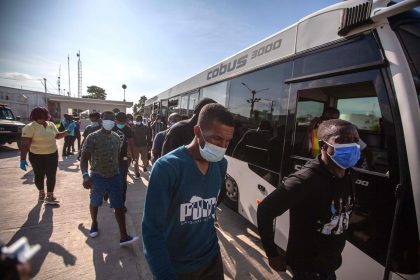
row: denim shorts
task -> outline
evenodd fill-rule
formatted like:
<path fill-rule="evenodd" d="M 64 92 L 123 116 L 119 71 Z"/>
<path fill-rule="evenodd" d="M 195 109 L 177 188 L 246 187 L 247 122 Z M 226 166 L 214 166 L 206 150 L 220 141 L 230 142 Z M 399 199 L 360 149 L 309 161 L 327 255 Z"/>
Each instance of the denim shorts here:
<path fill-rule="evenodd" d="M 103 201 L 103 196 L 105 192 L 108 193 L 111 208 L 123 208 L 123 193 L 122 178 L 120 174 L 114 176 L 110 178 L 106 178 L 101 176 L 97 174 L 92 173 L 91 177 L 93 184 L 90 196 L 90 207 L 98 207 L 102 205 Z"/>

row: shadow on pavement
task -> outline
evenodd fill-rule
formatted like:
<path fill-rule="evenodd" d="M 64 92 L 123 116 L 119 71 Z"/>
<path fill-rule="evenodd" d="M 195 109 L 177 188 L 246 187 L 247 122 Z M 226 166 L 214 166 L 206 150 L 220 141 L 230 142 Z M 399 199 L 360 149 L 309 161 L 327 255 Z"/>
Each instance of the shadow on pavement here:
<path fill-rule="evenodd" d="M 77 159 L 77 155 L 73 155 L 62 158 L 61 162 L 59 159 L 58 165 L 58 169 L 61 170 L 68 172 L 80 172 L 80 170 L 79 163 Z"/>
<path fill-rule="evenodd" d="M 54 206 L 46 205 L 40 221 L 39 219 L 43 203 L 39 202 L 29 213 L 26 221 L 10 240 L 8 244 L 9 245 L 13 243 L 25 235 L 28 239 L 30 244 L 41 244 L 41 250 L 36 254 L 32 260 L 32 268 L 31 277 L 37 276 L 47 256 L 50 252 L 62 257 L 63 261 L 66 266 L 75 265 L 77 258 L 63 247 L 59 244 L 49 241 L 53 232 L 53 210 Z"/>
<path fill-rule="evenodd" d="M 92 255 L 95 272 L 95 280 L 122 279 L 130 279 L 134 278 L 127 275 L 128 274 L 133 274 L 137 276 L 137 271 L 127 271 L 135 260 L 134 261 L 135 256 L 133 252 L 131 257 L 125 257 L 121 250 L 130 250 L 130 248 L 116 248 L 119 236 L 111 232 L 106 233 L 106 228 L 100 226 L 110 221 L 101 220 L 101 215 L 98 215 L 99 234 L 98 237 L 94 238 L 89 237 L 89 229 L 82 224 L 79 224 L 78 228 L 86 237 L 86 244 L 90 246 L 93 252 Z M 115 223 L 114 227 L 117 227 L 116 222 Z"/>
<path fill-rule="evenodd" d="M 9 158 L 18 157 L 20 153 L 19 149 L 17 147 L 5 146 L 0 146 L 0 159 L 5 159 Z"/>
<path fill-rule="evenodd" d="M 222 208 L 223 214 L 218 214 L 220 227 L 216 229 L 220 232 L 218 233 L 219 241 L 226 252 L 227 255 L 223 254 L 225 267 L 225 274 L 232 279 L 254 279 L 265 279 L 267 276 L 264 271 L 271 274 L 273 272 L 264 259 L 267 258 L 247 242 L 257 243 L 261 242 L 258 237 L 256 227 L 223 205 Z M 227 267 L 234 265 L 233 271 L 237 274 L 233 276 Z M 224 224 L 224 219 L 230 220 L 229 224 Z M 249 256 L 253 256 L 253 263 L 249 261 Z M 254 267 L 256 262 L 259 267 Z M 255 235 L 248 233 L 253 231 Z"/>
<path fill-rule="evenodd" d="M 21 183 L 27 185 L 25 184 L 33 185 L 34 183 L 34 175 L 33 170 L 31 170 L 27 172 L 19 179 L 24 180 Z"/>

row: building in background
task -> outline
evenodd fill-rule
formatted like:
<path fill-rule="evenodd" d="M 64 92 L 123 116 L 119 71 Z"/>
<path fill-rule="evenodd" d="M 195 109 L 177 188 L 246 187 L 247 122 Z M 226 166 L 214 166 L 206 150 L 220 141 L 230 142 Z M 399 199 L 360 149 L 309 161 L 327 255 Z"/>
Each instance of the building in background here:
<path fill-rule="evenodd" d="M 134 103 L 130 102 L 82 98 L 77 98 L 53 94 L 8 87 L 0 86 L 0 104 L 6 104 L 14 113 L 14 115 L 19 117 L 23 122 L 27 122 L 29 119 L 29 114 L 33 108 L 38 106 L 47 107 L 51 114 L 53 120 L 59 120 L 65 113 L 70 114 L 76 113 L 78 114 L 89 109 L 89 112 L 102 112 L 108 110 L 112 110 L 116 108 L 125 113 L 126 109 L 132 107 Z"/>

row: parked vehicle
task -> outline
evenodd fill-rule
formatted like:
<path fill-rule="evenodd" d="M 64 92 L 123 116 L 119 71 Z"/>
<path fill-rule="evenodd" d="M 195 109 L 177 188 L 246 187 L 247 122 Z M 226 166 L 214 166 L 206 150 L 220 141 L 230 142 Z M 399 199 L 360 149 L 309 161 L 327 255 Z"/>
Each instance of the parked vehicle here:
<path fill-rule="evenodd" d="M 0 145 L 5 145 L 3 144 L 17 142 L 19 148 L 20 146 L 20 141 L 22 129 L 25 125 L 25 124 L 16 119 L 11 109 L 6 106 L 7 105 L 0 104 Z"/>

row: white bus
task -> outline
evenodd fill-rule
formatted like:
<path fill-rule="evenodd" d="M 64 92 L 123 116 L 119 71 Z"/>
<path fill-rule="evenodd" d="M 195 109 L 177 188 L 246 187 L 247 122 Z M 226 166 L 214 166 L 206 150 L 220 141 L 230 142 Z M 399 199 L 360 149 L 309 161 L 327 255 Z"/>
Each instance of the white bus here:
<path fill-rule="evenodd" d="M 235 135 L 227 151 L 228 173 L 226 181 L 226 204 L 255 225 L 258 203 L 278 186 L 283 178 L 301 167 L 313 154 L 308 149 L 308 125 L 313 118 L 320 116 L 326 107 L 336 107 L 340 112 L 340 118 L 351 121 L 358 127 L 361 138 L 367 145 L 355 170 L 354 188 L 356 199 L 341 268 L 337 271 L 338 279 L 420 279 L 420 105 L 420 15 L 416 9 L 420 1 L 405 0 L 401 2 L 354 0 L 338 3 L 305 17 L 295 24 L 240 52 L 150 99 L 146 103 L 149 112 L 154 111 L 166 116 L 173 112 L 190 115 L 198 100 L 207 96 L 226 106 L 235 117 Z M 289 229 L 289 214 L 283 214 L 275 222 L 275 240 L 277 245 L 285 251 Z"/>

